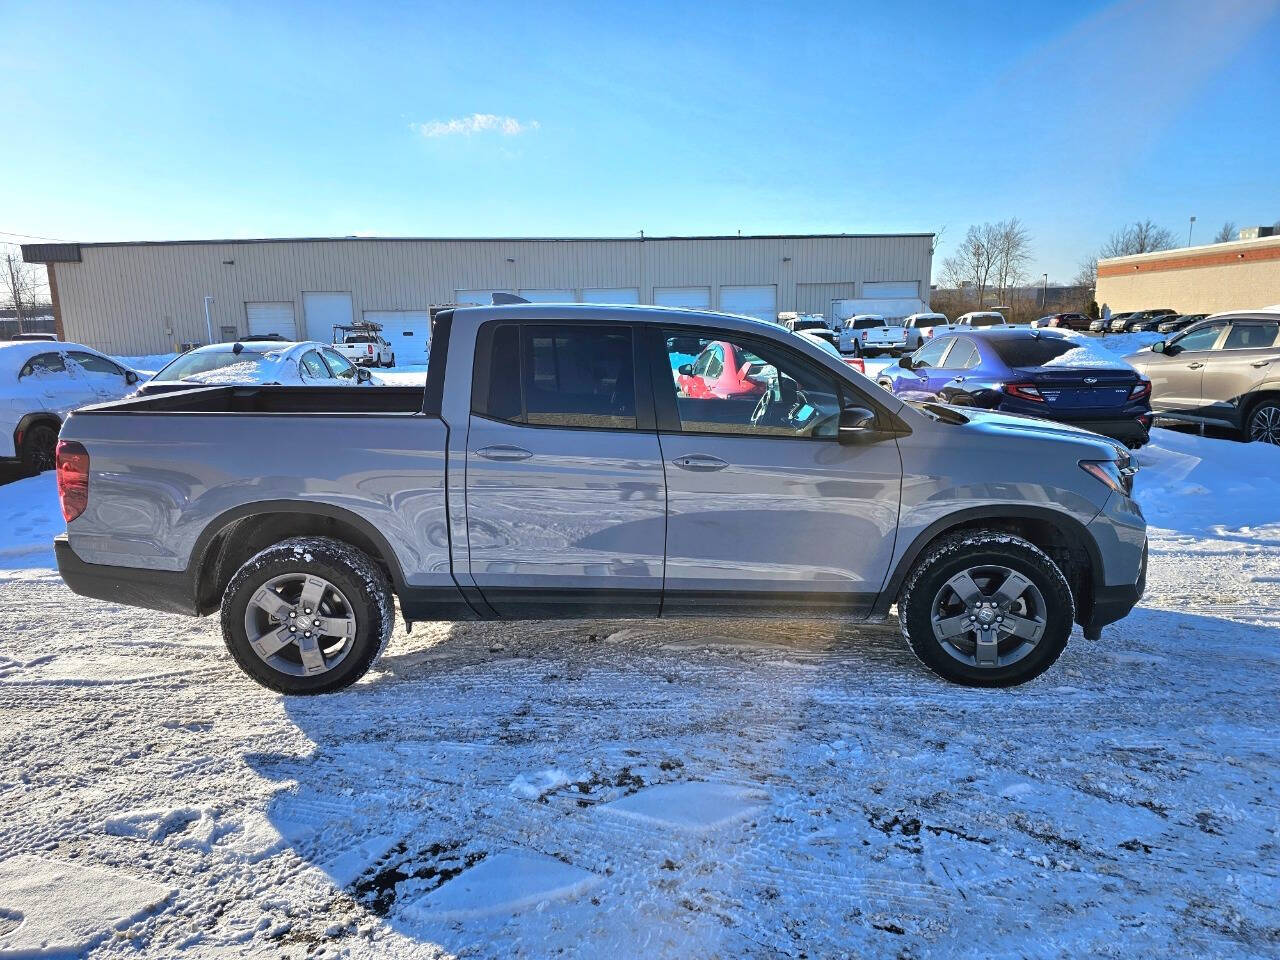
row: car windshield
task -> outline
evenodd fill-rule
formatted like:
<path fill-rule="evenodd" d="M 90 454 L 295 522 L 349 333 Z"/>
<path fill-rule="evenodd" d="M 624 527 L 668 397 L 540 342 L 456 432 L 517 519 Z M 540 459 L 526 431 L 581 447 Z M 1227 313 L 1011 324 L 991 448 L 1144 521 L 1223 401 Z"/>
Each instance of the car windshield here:
<path fill-rule="evenodd" d="M 990 342 L 1000 359 L 1009 367 L 1034 367 L 1041 366 L 1063 355 L 1078 345 L 1073 341 L 1054 337 L 998 338 L 991 337 Z"/>
<path fill-rule="evenodd" d="M 178 357 L 156 374 L 153 380 L 160 382 L 181 381 L 234 366 L 244 367 L 243 374 L 250 377 L 260 369 L 263 363 L 271 355 L 245 349 L 238 353 L 229 348 L 224 350 L 208 351 L 193 351 Z"/>

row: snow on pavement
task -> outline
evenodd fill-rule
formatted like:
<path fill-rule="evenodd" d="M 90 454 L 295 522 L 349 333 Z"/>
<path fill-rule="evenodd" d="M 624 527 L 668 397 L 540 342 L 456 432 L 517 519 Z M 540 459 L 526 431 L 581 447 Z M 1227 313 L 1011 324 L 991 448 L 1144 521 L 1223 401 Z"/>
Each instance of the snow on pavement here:
<path fill-rule="evenodd" d="M 0 759 L 0 957 L 90 950 L 90 956 L 549 956 L 1261 956 L 1280 944 L 1277 692 L 1280 687 L 1280 521 L 1274 506 L 1280 451 L 1158 430 L 1137 482 L 1153 525 L 1150 583 L 1143 606 L 1092 644 L 1076 633 L 1059 663 L 1035 683 L 1004 691 L 950 687 L 920 668 L 892 625 L 702 621 L 419 624 L 411 636 L 399 629 L 377 671 L 347 692 L 316 699 L 285 700 L 241 678 L 223 649 L 216 618 L 195 621 L 74 597 L 58 581 L 37 538 L 60 527 L 51 484 L 41 477 L 0 488 L 7 544 L 16 546 L 0 584 L 0 710 L 5 748 Z M 57 895 L 30 894 L 56 877 Z"/>

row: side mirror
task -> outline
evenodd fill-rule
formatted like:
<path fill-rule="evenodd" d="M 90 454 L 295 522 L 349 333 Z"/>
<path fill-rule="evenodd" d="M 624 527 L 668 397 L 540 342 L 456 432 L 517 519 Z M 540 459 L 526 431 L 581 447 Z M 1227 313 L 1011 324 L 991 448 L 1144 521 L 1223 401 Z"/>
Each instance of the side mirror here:
<path fill-rule="evenodd" d="M 688 363 L 680 365 L 677 369 L 677 373 L 683 376 L 693 376 L 693 365 Z"/>
<path fill-rule="evenodd" d="M 132 371 L 126 371 L 125 378 L 127 385 L 134 385 L 138 383 L 140 378 L 136 372 Z"/>
<path fill-rule="evenodd" d="M 908 354 L 901 357 L 898 362 L 898 365 L 904 369 L 909 370 L 914 369 L 915 361 L 911 355 Z"/>
<path fill-rule="evenodd" d="M 876 414 L 868 408 L 856 406 L 847 406 L 842 409 L 840 414 L 838 432 L 839 442 L 847 444 L 867 442 L 878 437 L 879 433 L 876 424 Z"/>
<path fill-rule="evenodd" d="M 356 375 L 358 383 L 367 383 L 371 381 L 372 375 L 368 369 L 357 367 Z"/>
<path fill-rule="evenodd" d="M 1166 341 L 1159 341 L 1151 345 L 1151 351 L 1155 353 L 1166 353 Z"/>

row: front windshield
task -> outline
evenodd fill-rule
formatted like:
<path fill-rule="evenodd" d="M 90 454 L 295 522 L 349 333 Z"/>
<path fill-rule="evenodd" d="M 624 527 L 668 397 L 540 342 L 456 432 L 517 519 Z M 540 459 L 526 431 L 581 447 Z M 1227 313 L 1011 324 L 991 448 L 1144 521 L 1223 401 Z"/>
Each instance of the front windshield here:
<path fill-rule="evenodd" d="M 157 382 L 173 382 L 197 378 L 218 371 L 224 374 L 235 374 L 236 378 L 253 378 L 269 355 L 248 350 L 237 353 L 229 348 L 225 350 L 209 351 L 193 351 L 178 357 L 156 374 L 153 380 Z"/>

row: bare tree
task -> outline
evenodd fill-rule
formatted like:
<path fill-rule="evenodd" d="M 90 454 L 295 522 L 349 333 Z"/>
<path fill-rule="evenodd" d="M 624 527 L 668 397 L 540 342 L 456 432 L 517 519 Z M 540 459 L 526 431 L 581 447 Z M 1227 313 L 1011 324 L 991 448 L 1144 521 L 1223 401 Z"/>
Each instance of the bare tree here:
<path fill-rule="evenodd" d="M 1177 244 L 1172 232 L 1149 220 L 1137 221 L 1114 232 L 1095 254 L 1081 262 L 1074 285 L 1095 289 L 1097 280 L 1097 260 L 1171 249 Z"/>
<path fill-rule="evenodd" d="M 1097 279 L 1097 256 L 1092 256 L 1081 261 L 1076 275 L 1073 281 L 1073 285 L 1092 291 L 1096 289 Z"/>
<path fill-rule="evenodd" d="M 1213 243 L 1221 243 L 1230 242 L 1237 239 L 1238 233 L 1237 228 L 1234 222 L 1226 221 L 1223 225 L 1214 238 Z"/>
<path fill-rule="evenodd" d="M 955 253 L 942 262 L 942 279 L 950 286 L 957 288 L 971 287 L 976 291 L 978 307 L 982 305 L 998 261 L 998 247 L 996 231 L 993 225 L 985 224 L 981 226 L 970 226 Z"/>
<path fill-rule="evenodd" d="M 37 269 L 33 265 L 23 262 L 19 249 L 11 247 L 4 251 L 3 259 L 0 263 L 0 301 L 5 306 L 14 310 L 20 330 L 36 302 L 42 286 L 38 277 Z"/>
<path fill-rule="evenodd" d="M 991 225 L 984 225 L 984 229 L 989 228 L 991 241 L 995 247 L 994 280 L 1002 304 L 1008 302 L 1010 290 L 1022 285 L 1026 279 L 1025 268 L 1031 259 L 1030 238 L 1026 229 L 1016 217 Z"/>

